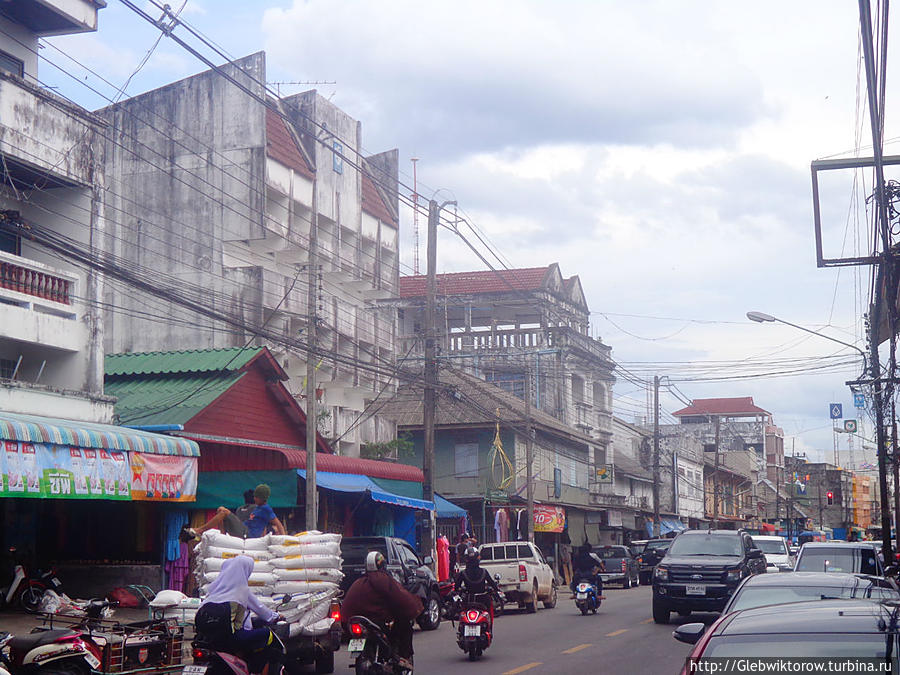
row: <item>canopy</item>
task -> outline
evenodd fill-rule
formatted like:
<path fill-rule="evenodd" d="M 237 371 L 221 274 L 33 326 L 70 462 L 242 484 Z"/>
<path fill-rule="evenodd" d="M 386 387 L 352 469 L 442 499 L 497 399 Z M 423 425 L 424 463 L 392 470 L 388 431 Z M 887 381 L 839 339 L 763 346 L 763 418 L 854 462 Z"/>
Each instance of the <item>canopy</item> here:
<path fill-rule="evenodd" d="M 467 511 L 449 501 L 436 493 L 434 495 L 434 500 L 437 518 L 460 518 L 467 515 Z"/>
<path fill-rule="evenodd" d="M 316 471 L 316 483 L 318 487 L 344 492 L 359 493 L 366 492 L 373 500 L 402 507 L 426 510 L 434 510 L 434 502 L 398 495 L 383 489 L 367 476 L 356 474 L 346 474 L 320 471 Z M 297 469 L 297 474 L 306 480 L 306 469 Z"/>
<path fill-rule="evenodd" d="M 263 482 L 271 487 L 271 493 L 268 503 L 274 508 L 293 508 L 297 506 L 298 491 L 296 473 L 290 469 L 279 471 L 231 471 L 199 472 L 196 502 L 191 504 L 189 508 L 216 508 L 222 505 L 230 509 L 243 504 L 243 494 L 246 490 L 253 489 Z"/>
<path fill-rule="evenodd" d="M 673 532 L 680 532 L 688 528 L 676 517 L 660 516 L 660 536 Z M 651 518 L 646 521 L 646 528 L 649 536 L 654 537 L 654 523 Z"/>
<path fill-rule="evenodd" d="M 154 454 L 199 457 L 200 453 L 198 444 L 191 440 L 117 426 L 6 412 L 0 412 L 0 440 L 27 442 L 60 445 L 81 448 L 127 451 Z"/>

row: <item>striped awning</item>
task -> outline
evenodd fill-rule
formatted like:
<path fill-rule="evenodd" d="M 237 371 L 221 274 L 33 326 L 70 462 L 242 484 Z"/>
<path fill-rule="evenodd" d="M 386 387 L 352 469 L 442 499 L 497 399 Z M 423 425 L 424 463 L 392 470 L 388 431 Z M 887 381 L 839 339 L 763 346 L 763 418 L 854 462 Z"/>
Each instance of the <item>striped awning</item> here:
<path fill-rule="evenodd" d="M 198 457 L 200 453 L 198 443 L 189 439 L 170 436 L 116 426 L 5 412 L 0 411 L 0 440 L 5 440 L 64 445 L 75 447 L 139 452 L 153 454 Z"/>

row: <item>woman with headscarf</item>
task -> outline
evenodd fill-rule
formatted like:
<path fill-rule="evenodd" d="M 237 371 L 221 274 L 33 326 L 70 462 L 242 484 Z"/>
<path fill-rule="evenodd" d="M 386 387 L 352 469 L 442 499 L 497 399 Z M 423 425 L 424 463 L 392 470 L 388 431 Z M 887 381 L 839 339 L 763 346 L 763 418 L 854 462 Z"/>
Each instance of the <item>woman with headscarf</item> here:
<path fill-rule="evenodd" d="M 250 672 L 259 673 L 264 671 L 270 656 L 267 649 L 275 640 L 269 627 L 254 628 L 250 614 L 255 614 L 267 624 L 279 619 L 279 614 L 264 606 L 250 590 L 248 582 L 255 562 L 248 556 L 239 556 L 224 561 L 219 574 L 209 587 L 207 596 L 200 605 L 195 620 L 196 632 L 211 643 L 216 649 L 240 655 L 247 661 Z"/>

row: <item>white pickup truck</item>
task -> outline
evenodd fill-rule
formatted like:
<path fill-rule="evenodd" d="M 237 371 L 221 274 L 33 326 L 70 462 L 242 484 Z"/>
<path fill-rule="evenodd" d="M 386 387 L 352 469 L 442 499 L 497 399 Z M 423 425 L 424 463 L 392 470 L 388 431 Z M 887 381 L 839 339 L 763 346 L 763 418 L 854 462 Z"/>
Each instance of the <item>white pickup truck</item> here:
<path fill-rule="evenodd" d="M 537 612 L 537 602 L 542 601 L 545 608 L 554 608 L 557 602 L 558 592 L 557 584 L 553 570 L 547 563 L 539 548 L 529 542 L 503 542 L 483 544 L 480 548 L 481 565 L 491 576 L 500 575 L 499 586 L 509 601 L 514 601 L 531 613 Z"/>

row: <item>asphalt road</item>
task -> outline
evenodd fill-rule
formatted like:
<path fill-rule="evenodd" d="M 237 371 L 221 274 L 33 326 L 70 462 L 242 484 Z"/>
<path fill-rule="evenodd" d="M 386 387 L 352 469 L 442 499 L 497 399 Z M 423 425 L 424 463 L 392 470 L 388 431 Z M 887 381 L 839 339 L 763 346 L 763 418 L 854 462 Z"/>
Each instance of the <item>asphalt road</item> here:
<path fill-rule="evenodd" d="M 630 589 L 606 588 L 604 600 L 597 615 L 581 616 L 568 593 L 561 593 L 557 607 L 551 610 L 541 609 L 534 615 L 512 611 L 496 619 L 494 642 L 478 662 L 470 663 L 456 644 L 454 628 L 444 621 L 438 630 L 430 632 L 416 631 L 414 641 L 416 672 L 425 674 L 468 673 L 503 675 L 562 673 L 619 673 L 673 675 L 678 674 L 692 646 L 675 641 L 671 634 L 675 624 L 693 621 L 712 621 L 716 615 L 704 614 L 684 619 L 674 614 L 670 625 L 656 625 L 651 618 L 651 590 L 648 586 Z M 349 673 L 350 660 L 345 647 L 336 656 L 336 673 Z"/>

